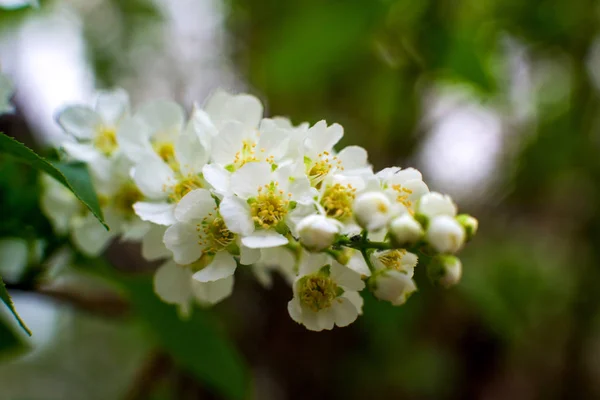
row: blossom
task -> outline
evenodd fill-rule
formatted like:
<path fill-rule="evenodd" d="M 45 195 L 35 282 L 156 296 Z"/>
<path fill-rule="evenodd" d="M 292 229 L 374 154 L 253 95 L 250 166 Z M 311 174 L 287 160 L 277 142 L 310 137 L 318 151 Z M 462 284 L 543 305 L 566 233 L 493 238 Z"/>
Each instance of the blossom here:
<path fill-rule="evenodd" d="M 419 258 L 414 254 L 402 249 L 393 249 L 374 253 L 371 258 L 376 269 L 375 273 L 369 280 L 369 284 L 374 294 L 378 299 L 388 301 L 394 305 L 398 306 L 404 304 L 410 295 L 416 291 L 416 286 L 412 278 Z"/>
<path fill-rule="evenodd" d="M 413 244 L 423 237 L 424 232 L 422 226 L 408 212 L 391 220 L 388 227 L 391 238 L 399 245 Z"/>
<path fill-rule="evenodd" d="M 294 208 L 295 203 L 305 201 L 311 197 L 311 188 L 306 179 L 292 178 L 290 168 L 278 168 L 274 170 L 268 162 L 252 162 L 245 165 L 231 175 L 231 190 L 233 194 L 224 198 L 220 205 L 220 212 L 229 230 L 242 236 L 241 243 L 250 248 L 264 248 L 275 247 L 287 244 L 289 240 L 285 235 L 289 229 L 286 220 L 290 211 Z"/>
<path fill-rule="evenodd" d="M 375 192 L 366 192 L 357 197 L 353 204 L 353 212 L 355 220 L 361 227 L 370 231 L 376 231 L 383 228 L 387 224 L 394 214 L 395 209 L 392 203 L 386 195 L 380 192 L 373 191 Z"/>
<path fill-rule="evenodd" d="M 341 230 L 342 224 L 335 220 L 318 214 L 306 216 L 298 225 L 297 229 L 300 241 L 307 249 L 314 251 L 320 251 L 332 245 L 336 237 Z"/>
<path fill-rule="evenodd" d="M 10 104 L 10 100 L 14 92 L 14 86 L 11 80 L 5 75 L 0 72 L 0 114 L 12 112 L 14 111 L 14 107 Z"/>
<path fill-rule="evenodd" d="M 445 215 L 453 217 L 456 216 L 457 210 L 456 204 L 453 201 L 450 196 L 441 194 L 436 192 L 432 192 L 422 196 L 418 203 L 417 210 L 418 213 L 428 218 L 432 218 L 441 215 Z"/>
<path fill-rule="evenodd" d="M 298 261 L 297 257 L 297 253 L 285 247 L 274 247 L 272 248 L 265 248 L 260 250 L 260 258 L 256 263 L 252 265 L 252 272 L 261 285 L 268 288 L 272 286 L 273 280 L 272 276 L 273 272 L 278 272 L 289 285 L 292 286 L 297 274 Z"/>
<path fill-rule="evenodd" d="M 129 115 L 129 96 L 122 88 L 113 90 L 100 92 L 94 108 L 81 105 L 70 106 L 61 111 L 57 116 L 57 120 L 65 132 L 72 136 L 72 140 L 66 140 L 62 143 L 62 147 L 70 157 L 76 160 L 92 163 L 101 163 L 103 158 L 110 157 L 118 150 L 119 146 L 117 135 L 121 122 Z"/>
<path fill-rule="evenodd" d="M 460 281 L 462 274 L 462 264 L 459 258 L 451 255 L 437 255 L 428 266 L 428 270 L 427 271 L 429 279 L 435 284 L 448 288 L 456 284 Z"/>
<path fill-rule="evenodd" d="M 423 196 L 429 193 L 429 189 L 422 179 L 422 174 L 417 170 L 413 168 L 402 169 L 397 167 L 386 168 L 378 172 L 376 176 L 382 189 L 389 197 L 391 201 L 403 205 L 411 214 L 414 213 L 417 201 Z"/>
<path fill-rule="evenodd" d="M 219 213 L 219 209 L 214 199 L 209 191 L 205 189 L 197 189 L 188 193 L 177 205 L 175 209 L 175 217 L 177 221 L 165 231 L 164 240 L 165 245 L 173 254 L 174 261 L 180 264 L 191 264 L 203 258 L 202 263 L 207 265 L 194 274 L 194 279 L 203 282 L 212 282 L 232 276 L 235 271 L 237 264 L 232 252 L 241 252 L 240 262 L 244 264 L 251 264 L 257 261 L 261 254 L 238 244 L 237 236 L 226 227 L 223 219 Z"/>
<path fill-rule="evenodd" d="M 308 329 L 313 331 L 330 330 L 335 325 L 341 327 L 346 326 L 355 321 L 358 316 L 362 311 L 362 298 L 358 292 L 364 288 L 364 282 L 360 279 L 360 275 L 351 269 L 340 264 L 324 254 L 305 254 L 301 262 L 299 274 L 294 283 L 293 287 L 294 297 L 288 304 L 288 311 L 293 320 L 303 325 Z"/>
<path fill-rule="evenodd" d="M 438 253 L 455 253 L 463 247 L 466 235 L 464 229 L 456 219 L 446 215 L 440 215 L 432 219 L 429 223 L 426 234 L 427 241 Z"/>

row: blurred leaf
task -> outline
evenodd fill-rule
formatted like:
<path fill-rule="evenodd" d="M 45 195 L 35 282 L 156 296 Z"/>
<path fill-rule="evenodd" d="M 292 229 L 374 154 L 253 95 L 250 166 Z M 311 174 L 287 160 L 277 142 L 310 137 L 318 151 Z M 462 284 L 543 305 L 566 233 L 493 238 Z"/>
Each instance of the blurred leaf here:
<path fill-rule="evenodd" d="M 16 319 L 23 330 L 25 330 L 29 336 L 31 336 L 31 332 L 20 317 L 15 309 L 14 305 L 10 296 L 7 291 L 4 283 L 0 275 L 0 297 L 9 309 Z"/>
<path fill-rule="evenodd" d="M 102 212 L 88 171 L 84 164 L 78 163 L 69 164 L 49 161 L 39 156 L 35 152 L 16 140 L 6 135 L 0 133 L 0 152 L 10 155 L 26 163 L 39 170 L 46 172 L 72 191 L 77 198 L 81 201 L 106 228 L 108 231 L 108 226 L 104 221 Z"/>
<path fill-rule="evenodd" d="M 176 362 L 185 368 L 199 379 L 228 398 L 236 400 L 246 398 L 249 387 L 249 374 L 246 366 L 241 356 L 235 349 L 235 345 L 216 329 L 214 323 L 207 313 L 200 310 L 194 310 L 192 316 L 187 320 L 182 320 L 178 315 L 175 307 L 162 302 L 153 291 L 152 281 L 147 278 L 126 278 L 124 282 L 132 301 L 134 309 L 163 347 L 172 355 Z"/>
<path fill-rule="evenodd" d="M 0 313 L 0 355 L 4 355 L 8 352 L 12 353 L 19 350 L 23 349 L 26 347 L 23 341 L 12 328 L 4 319 Z"/>

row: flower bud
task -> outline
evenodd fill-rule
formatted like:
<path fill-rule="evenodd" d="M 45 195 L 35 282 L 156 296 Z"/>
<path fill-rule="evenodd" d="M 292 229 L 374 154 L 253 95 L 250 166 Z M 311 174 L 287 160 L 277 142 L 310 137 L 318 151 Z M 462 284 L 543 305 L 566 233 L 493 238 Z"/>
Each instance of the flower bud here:
<path fill-rule="evenodd" d="M 429 279 L 435 284 L 448 288 L 456 284 L 460 281 L 462 274 L 462 264 L 459 258 L 449 255 L 439 255 L 428 265 L 427 272 Z"/>
<path fill-rule="evenodd" d="M 441 215 L 448 215 L 453 217 L 456 216 L 457 208 L 450 196 L 435 192 L 424 194 L 419 201 L 417 212 L 429 218 Z"/>
<path fill-rule="evenodd" d="M 390 200 L 384 193 L 378 192 L 368 192 L 358 196 L 354 202 L 353 207 L 353 211 L 356 222 L 363 228 L 373 232 L 384 227 L 388 222 L 392 214 L 392 205 Z"/>
<path fill-rule="evenodd" d="M 426 238 L 428 242 L 437 252 L 449 254 L 455 253 L 463 246 L 465 239 L 465 231 L 455 218 L 445 215 L 434 217 L 430 222 L 426 234 Z"/>
<path fill-rule="evenodd" d="M 476 234 L 478 229 L 478 220 L 470 215 L 466 214 L 461 214 L 456 217 L 456 219 L 463 227 L 465 229 L 467 241 L 471 240 Z"/>
<path fill-rule="evenodd" d="M 420 224 L 408 213 L 407 213 L 399 217 L 394 218 L 389 225 L 389 232 L 391 237 L 398 246 L 400 247 L 407 244 L 413 244 L 423 237 L 424 232 Z"/>
<path fill-rule="evenodd" d="M 394 270 L 384 270 L 379 272 L 369 279 L 369 284 L 373 293 L 378 299 L 390 302 L 392 305 L 399 306 L 404 304 L 410 295 L 417 290 L 415 283 L 408 275 L 402 272 Z"/>
<path fill-rule="evenodd" d="M 300 241 L 308 250 L 318 252 L 330 246 L 334 243 L 336 236 L 341 231 L 341 224 L 336 220 L 321 215 L 315 214 L 304 218 L 297 224 L 297 230 Z"/>

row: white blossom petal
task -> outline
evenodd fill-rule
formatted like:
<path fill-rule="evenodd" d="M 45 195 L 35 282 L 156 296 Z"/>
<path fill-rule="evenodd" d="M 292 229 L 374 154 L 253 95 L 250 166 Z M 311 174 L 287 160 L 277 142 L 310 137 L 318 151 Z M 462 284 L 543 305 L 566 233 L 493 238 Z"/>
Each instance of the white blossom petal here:
<path fill-rule="evenodd" d="M 159 225 L 166 225 L 166 226 L 174 224 L 176 221 L 174 214 L 175 205 L 163 202 L 159 203 L 143 202 L 136 202 L 133 206 L 135 212 L 142 220 L 152 222 Z"/>
<path fill-rule="evenodd" d="M 367 151 L 363 148 L 358 146 L 348 146 L 341 150 L 337 156 L 339 160 L 341 160 L 343 166 L 345 170 L 358 169 L 367 168 L 369 167 Z"/>
<path fill-rule="evenodd" d="M 242 245 L 240 247 L 240 264 L 245 265 L 251 265 L 259 261 L 261 257 L 261 251 L 258 249 L 252 249 Z"/>
<path fill-rule="evenodd" d="M 226 196 L 221 202 L 219 206 L 219 211 L 227 227 L 231 232 L 243 235 L 250 235 L 254 230 L 254 223 L 251 217 L 249 204 L 243 200 L 235 196 Z"/>
<path fill-rule="evenodd" d="M 96 112 L 90 108 L 85 106 L 71 106 L 62 111 L 57 118 L 58 122 L 65 131 L 77 138 L 82 139 L 92 139 L 103 124 L 101 117 Z"/>
<path fill-rule="evenodd" d="M 181 170 L 183 174 L 196 174 L 201 172 L 203 167 L 209 161 L 209 155 L 207 150 L 196 135 L 189 134 L 181 134 L 177 139 L 175 145 L 175 153 Z"/>
<path fill-rule="evenodd" d="M 166 188 L 175 182 L 175 175 L 169 166 L 164 163 L 161 159 L 156 156 L 146 156 L 133 168 L 132 177 L 141 192 L 147 197 L 153 199 L 164 199 L 167 197 Z"/>
<path fill-rule="evenodd" d="M 110 91 L 103 91 L 99 93 L 95 107 L 96 111 L 102 118 L 105 123 L 111 126 L 115 126 L 129 114 L 129 95 L 124 89 L 118 88 Z"/>
<path fill-rule="evenodd" d="M 342 265 L 336 262 L 331 265 L 330 275 L 333 280 L 339 285 L 349 290 L 359 291 L 364 289 L 365 285 L 361 278 L 359 273 L 358 273 L 352 269 Z"/>
<path fill-rule="evenodd" d="M 146 125 L 155 133 L 163 133 L 172 131 L 177 132 L 182 130 L 185 118 L 185 114 L 183 108 L 178 104 L 169 100 L 155 100 L 144 104 L 140 107 L 136 115 L 143 120 Z"/>
<path fill-rule="evenodd" d="M 165 232 L 163 239 L 165 245 L 173 254 L 174 260 L 179 264 L 185 265 L 193 263 L 201 257 L 204 246 L 198 243 L 198 233 L 194 224 L 185 223 L 181 222 L 177 222 L 168 228 Z"/>
<path fill-rule="evenodd" d="M 231 175 L 231 188 L 234 193 L 240 197 L 246 199 L 254 197 L 258 194 L 258 188 L 271 182 L 272 174 L 271 165 L 266 162 L 254 162 L 250 163 L 247 163 Z"/>
<path fill-rule="evenodd" d="M 225 195 L 229 193 L 230 185 L 230 179 L 231 173 L 224 168 L 220 165 L 216 164 L 208 164 L 203 167 L 202 171 L 204 179 L 211 185 L 218 194 Z"/>
<path fill-rule="evenodd" d="M 237 267 L 237 263 L 232 255 L 225 251 L 219 251 L 214 257 L 210 264 L 193 275 L 194 279 L 200 282 L 211 282 L 226 278 L 234 274 Z"/>
<path fill-rule="evenodd" d="M 248 236 L 242 237 L 242 244 L 247 247 L 253 249 L 265 248 L 269 248 L 281 246 L 287 244 L 289 241 L 285 236 L 273 231 L 256 231 Z"/>
<path fill-rule="evenodd" d="M 215 213 L 217 206 L 209 190 L 203 189 L 195 189 L 186 194 L 178 203 L 175 209 L 175 218 L 180 221 L 200 220 L 204 218 L 210 213 Z"/>
<path fill-rule="evenodd" d="M 178 265 L 174 261 L 169 261 L 162 265 L 156 272 L 153 279 L 154 285 L 154 290 L 159 297 L 166 303 L 183 305 L 189 302 L 191 295 L 191 279 L 192 273 L 188 268 Z"/>
<path fill-rule="evenodd" d="M 172 253 L 168 250 L 164 244 L 163 239 L 166 228 L 165 226 L 157 225 L 153 224 L 147 234 L 142 239 L 141 253 L 144 258 L 149 261 L 152 261 L 164 258 L 170 257 Z"/>
<path fill-rule="evenodd" d="M 200 304 L 213 305 L 221 301 L 230 296 L 233 290 L 234 280 L 234 276 L 232 275 L 214 282 L 202 282 L 192 279 L 192 287 L 193 295 Z"/>
<path fill-rule="evenodd" d="M 339 327 L 344 327 L 349 325 L 356 320 L 359 314 L 357 309 L 351 300 L 342 296 L 336 299 L 332 305 L 332 310 L 334 317 L 335 324 Z"/>

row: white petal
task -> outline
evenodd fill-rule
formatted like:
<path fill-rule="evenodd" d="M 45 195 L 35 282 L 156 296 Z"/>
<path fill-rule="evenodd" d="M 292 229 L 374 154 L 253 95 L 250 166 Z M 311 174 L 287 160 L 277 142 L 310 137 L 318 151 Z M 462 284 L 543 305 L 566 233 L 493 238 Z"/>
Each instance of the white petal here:
<path fill-rule="evenodd" d="M 249 248 L 255 249 L 264 248 L 269 248 L 281 246 L 286 244 L 290 241 L 286 237 L 274 231 L 255 231 L 252 235 L 246 236 L 242 238 L 242 244 Z"/>
<path fill-rule="evenodd" d="M 302 313 L 301 307 L 297 298 L 295 296 L 293 299 L 288 302 L 288 311 L 291 318 L 296 322 L 300 324 L 304 323 L 303 322 Z"/>
<path fill-rule="evenodd" d="M 182 305 L 189 302 L 191 295 L 191 271 L 186 267 L 178 265 L 170 260 L 161 266 L 156 272 L 154 276 L 154 290 L 159 297 L 166 303 Z"/>
<path fill-rule="evenodd" d="M 357 309 L 353 303 L 349 299 L 344 297 L 341 297 L 336 300 L 334 300 L 334 304 L 332 306 L 332 311 L 334 315 L 335 324 L 340 327 L 344 327 L 347 326 L 356 320 L 359 314 Z"/>
<path fill-rule="evenodd" d="M 422 180 L 422 175 L 417 169 L 413 168 L 409 168 L 405 169 L 399 170 L 395 173 L 389 178 L 390 182 L 394 184 L 397 183 L 402 185 L 407 182 L 411 180 Z"/>
<path fill-rule="evenodd" d="M 141 192 L 147 197 L 154 199 L 164 199 L 167 197 L 166 188 L 175 182 L 175 176 L 170 167 L 157 157 L 153 156 L 146 156 L 133 168 L 132 177 Z"/>
<path fill-rule="evenodd" d="M 179 264 L 185 265 L 190 264 L 199 259 L 202 254 L 203 246 L 198 243 L 198 234 L 196 230 L 196 226 L 192 224 L 178 222 L 168 228 L 165 232 L 163 239 L 165 245 L 173 254 L 174 260 Z"/>
<path fill-rule="evenodd" d="M 174 224 L 176 221 L 174 214 L 175 204 L 163 203 L 137 202 L 133 206 L 135 212 L 142 220 L 152 222 L 159 225 L 166 225 L 166 226 Z"/>
<path fill-rule="evenodd" d="M 103 123 L 101 118 L 95 111 L 88 107 L 82 106 L 73 106 L 65 109 L 58 116 L 58 122 L 66 132 L 80 139 L 92 139 Z"/>
<path fill-rule="evenodd" d="M 144 104 L 140 107 L 137 114 L 151 130 L 153 132 L 158 133 L 162 133 L 170 131 L 175 131 L 179 132 L 183 127 L 185 116 L 183 108 L 177 103 L 167 100 L 155 100 Z"/>
<path fill-rule="evenodd" d="M 179 136 L 175 144 L 175 150 L 176 156 L 183 174 L 201 173 L 203 167 L 208 162 L 209 156 L 207 149 L 202 144 L 197 136 L 189 133 L 184 133 Z"/>
<path fill-rule="evenodd" d="M 258 249 L 252 249 L 242 245 L 240 247 L 240 264 L 245 265 L 251 265 L 257 262 L 258 262 L 261 257 L 261 251 Z"/>
<path fill-rule="evenodd" d="M 85 217 L 77 221 L 71 235 L 73 241 L 80 250 L 87 255 L 93 257 L 98 255 L 108 247 L 110 241 L 116 234 L 115 230 L 107 231 L 101 223 L 90 213 Z"/>
<path fill-rule="evenodd" d="M 264 155 L 269 156 L 273 156 L 277 161 L 287 153 L 290 141 L 290 136 L 289 131 L 278 126 L 274 121 L 267 119 L 263 119 L 260 124 L 259 130 L 260 132 L 258 147 L 261 152 L 264 150 Z"/>
<path fill-rule="evenodd" d="M 103 157 L 101 153 L 92 145 L 88 143 L 84 143 L 64 141 L 61 146 L 70 157 L 76 160 L 88 163 L 93 163 Z"/>
<path fill-rule="evenodd" d="M 199 303 L 209 305 L 213 305 L 230 296 L 233 290 L 234 280 L 234 275 L 212 282 L 202 282 L 192 279 L 192 289 L 194 296 Z"/>
<path fill-rule="evenodd" d="M 334 124 L 328 127 L 326 121 L 320 121 L 308 130 L 306 144 L 310 152 L 310 157 L 313 157 L 324 151 L 331 151 L 333 147 L 343 136 L 343 128 L 338 124 Z"/>
<path fill-rule="evenodd" d="M 246 164 L 231 175 L 231 190 L 237 195 L 245 199 L 256 196 L 258 192 L 259 187 L 269 183 L 272 178 L 272 174 L 271 165 L 266 162 L 252 162 Z"/>
<path fill-rule="evenodd" d="M 217 136 L 219 132 L 210 118 L 210 116 L 203 110 L 194 105 L 194 107 L 188 126 L 187 131 L 193 132 L 200 140 L 203 146 L 209 149 L 213 138 Z"/>
<path fill-rule="evenodd" d="M 120 230 L 121 234 L 120 240 L 127 241 L 139 242 L 146 236 L 150 229 L 152 224 L 135 217 L 122 221 Z"/>
<path fill-rule="evenodd" d="M 218 90 L 211 95 L 204 108 L 214 122 L 218 125 L 223 121 L 232 120 L 238 121 L 250 128 L 256 128 L 259 122 L 262 117 L 263 109 L 261 102 L 255 97 L 247 94 L 233 95 L 229 94 L 222 90 Z"/>
<path fill-rule="evenodd" d="M 164 244 L 163 239 L 166 227 L 159 225 L 152 225 L 148 233 L 143 237 L 141 251 L 142 256 L 148 261 L 152 261 L 164 258 L 170 257 L 172 253 L 168 250 Z"/>
<path fill-rule="evenodd" d="M 104 122 L 112 126 L 116 126 L 129 112 L 129 97 L 127 92 L 120 88 L 118 88 L 111 91 L 106 91 L 100 92 L 96 104 L 96 112 L 103 118 Z"/>
<path fill-rule="evenodd" d="M 353 270 L 362 276 L 370 277 L 371 273 L 368 266 L 361 253 L 356 250 L 353 251 L 355 252 L 346 265 L 349 268 Z"/>
<path fill-rule="evenodd" d="M 218 194 L 225 195 L 229 193 L 230 183 L 230 179 L 231 173 L 224 168 L 220 165 L 216 164 L 208 164 L 203 167 L 202 171 L 204 179 L 213 187 Z"/>
<path fill-rule="evenodd" d="M 329 330 L 333 329 L 335 320 L 335 316 L 334 312 L 332 308 L 329 308 L 318 311 L 316 315 L 319 327 L 323 330 Z"/>
<path fill-rule="evenodd" d="M 347 291 L 341 296 L 347 298 L 354 306 L 358 312 L 359 315 L 361 315 L 364 302 L 364 301 L 360 293 L 353 291 Z"/>
<path fill-rule="evenodd" d="M 211 157 L 215 163 L 225 166 L 233 163 L 235 158 L 236 154 L 242 150 L 244 140 L 247 139 L 248 133 L 245 128 L 240 122 L 234 121 L 226 121 L 219 131 L 219 135 L 214 138 L 212 142 L 211 153 Z"/>
<path fill-rule="evenodd" d="M 138 162 L 143 159 L 146 155 L 155 153 L 150 143 L 150 131 L 147 125 L 143 123 L 143 121 L 135 117 L 131 117 L 125 119 L 119 126 L 117 133 L 117 138 L 120 150 L 131 160 L 135 162 Z"/>
<path fill-rule="evenodd" d="M 337 156 L 342 162 L 342 164 L 345 170 L 360 169 L 369 167 L 368 160 L 368 156 L 367 152 L 364 148 L 357 146 L 349 146 L 340 151 L 340 152 Z"/>
<path fill-rule="evenodd" d="M 175 218 L 179 221 L 188 221 L 196 219 L 200 220 L 206 217 L 210 213 L 216 213 L 217 205 L 210 192 L 205 189 L 195 189 L 186 194 L 178 203 L 175 209 Z"/>
<path fill-rule="evenodd" d="M 350 290 L 359 291 L 363 289 L 365 285 L 360 276 L 360 274 L 353 270 L 336 262 L 334 262 L 331 267 L 331 278 L 339 285 L 345 288 Z"/>
<path fill-rule="evenodd" d="M 211 282 L 226 278 L 233 275 L 237 267 L 237 263 L 232 255 L 225 251 L 219 251 L 214 257 L 210 264 L 193 275 L 194 279 L 200 282 Z"/>
<path fill-rule="evenodd" d="M 299 268 L 299 276 L 309 275 L 318 271 L 324 266 L 332 263 L 332 257 L 324 253 L 304 253 L 302 256 Z"/>
<path fill-rule="evenodd" d="M 219 206 L 219 211 L 228 229 L 232 232 L 244 235 L 250 235 L 254 230 L 254 223 L 251 217 L 249 205 L 243 200 L 235 196 L 228 196 L 222 200 Z"/>

